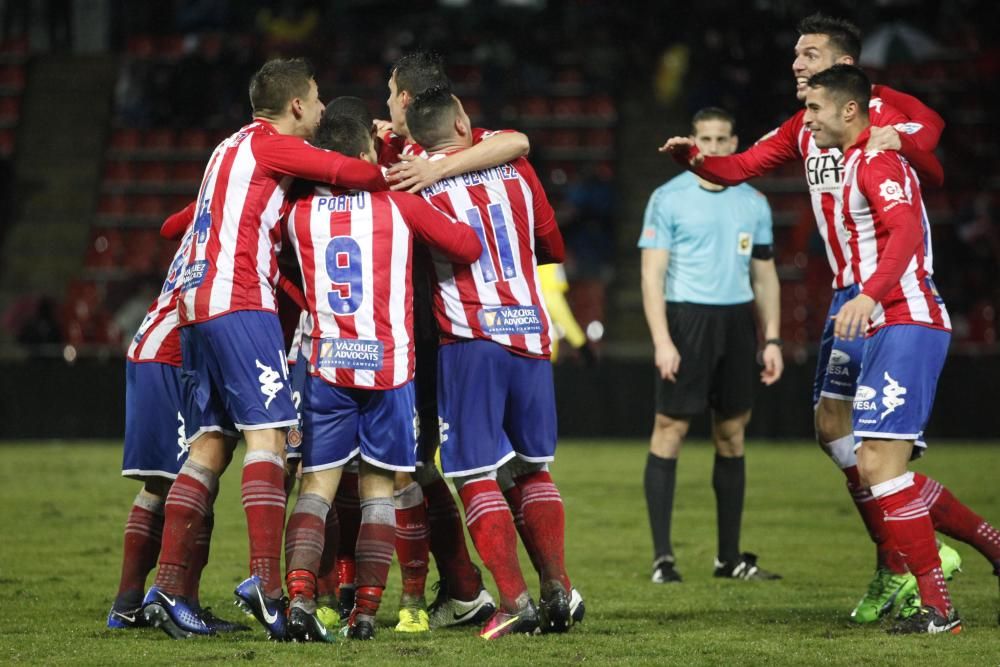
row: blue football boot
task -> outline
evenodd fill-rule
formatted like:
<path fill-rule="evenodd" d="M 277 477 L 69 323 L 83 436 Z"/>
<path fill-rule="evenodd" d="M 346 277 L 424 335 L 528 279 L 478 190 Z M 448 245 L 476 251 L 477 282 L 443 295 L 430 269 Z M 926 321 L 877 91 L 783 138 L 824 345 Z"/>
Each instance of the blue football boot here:
<path fill-rule="evenodd" d="M 201 635 L 214 635 L 215 631 L 204 622 L 183 596 L 167 594 L 154 585 L 148 591 L 143 601 L 142 611 L 145 621 L 148 625 L 162 629 L 167 635 L 174 639 L 188 639 Z"/>

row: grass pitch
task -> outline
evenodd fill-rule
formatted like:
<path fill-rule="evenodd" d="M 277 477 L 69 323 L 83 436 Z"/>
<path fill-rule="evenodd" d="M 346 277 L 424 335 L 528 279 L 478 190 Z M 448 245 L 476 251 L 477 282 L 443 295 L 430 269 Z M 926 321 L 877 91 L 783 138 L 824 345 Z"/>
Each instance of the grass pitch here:
<path fill-rule="evenodd" d="M 704 443 L 689 443 L 680 463 L 674 522 L 674 543 L 683 585 L 649 584 L 651 549 L 642 489 L 646 444 L 638 441 L 564 442 L 552 472 L 563 493 L 567 514 L 567 561 L 571 578 L 586 598 L 587 620 L 565 636 L 512 637 L 487 644 L 470 629 L 442 630 L 418 637 L 393 634 L 399 578 L 394 567 L 374 642 L 300 645 L 268 643 L 262 631 L 176 643 L 157 630 L 109 631 L 103 623 L 117 587 L 123 524 L 138 484 L 118 477 L 120 450 L 115 443 L 7 443 L 0 446 L 0 662 L 28 664 L 177 664 L 257 661 L 275 664 L 430 664 L 501 665 L 586 663 L 716 665 L 1000 665 L 1000 629 L 997 625 L 998 585 L 984 559 L 966 545 L 954 543 L 965 565 L 950 587 L 966 628 L 960 636 L 891 637 L 878 626 L 853 628 L 845 618 L 869 580 L 874 552 L 845 490 L 842 477 L 811 443 L 753 443 L 748 446 L 748 487 L 742 547 L 760 554 L 762 566 L 785 575 L 781 582 L 716 581 L 711 575 L 715 543 L 714 500 L 710 484 L 712 452 Z M 918 468 L 948 485 L 962 500 L 995 523 L 1000 521 L 999 454 L 995 446 L 936 442 Z M 247 547 L 236 468 L 223 479 L 210 564 L 203 575 L 202 600 L 225 618 L 238 618 L 230 592 L 246 573 Z"/>

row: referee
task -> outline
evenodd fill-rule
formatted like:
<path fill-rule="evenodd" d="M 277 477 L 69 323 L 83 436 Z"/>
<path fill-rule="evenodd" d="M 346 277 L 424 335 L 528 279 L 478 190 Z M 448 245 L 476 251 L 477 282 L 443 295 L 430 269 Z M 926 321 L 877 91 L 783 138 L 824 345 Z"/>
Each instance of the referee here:
<path fill-rule="evenodd" d="M 752 301 L 762 324 L 764 340 L 762 382 L 770 386 L 779 379 L 783 370 L 780 331 L 780 288 L 774 262 L 771 212 L 765 196 L 746 184 L 726 189 L 686 171 L 658 188 L 648 201 L 640 240 L 643 307 L 655 348 L 656 384 L 656 413 L 644 478 L 645 492 L 654 545 L 653 583 L 680 582 L 671 542 L 670 531 L 678 454 L 692 417 L 711 407 L 713 441 L 716 448 L 712 483 L 717 503 L 718 548 L 714 576 L 741 579 L 773 579 L 779 576 L 758 568 L 754 554 L 740 552 L 739 541 L 745 488 L 744 433 L 753 402 L 757 341 Z M 731 155 L 737 147 L 733 116 L 718 107 L 697 111 L 692 120 L 693 140 L 703 155 Z"/>

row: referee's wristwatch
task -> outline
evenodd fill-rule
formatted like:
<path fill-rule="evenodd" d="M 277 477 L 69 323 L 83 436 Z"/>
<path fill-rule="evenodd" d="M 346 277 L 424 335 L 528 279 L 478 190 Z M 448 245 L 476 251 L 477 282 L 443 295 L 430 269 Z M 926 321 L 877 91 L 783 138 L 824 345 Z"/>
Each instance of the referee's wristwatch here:
<path fill-rule="evenodd" d="M 775 345 L 782 349 L 783 345 L 783 339 L 779 338 L 769 338 L 764 341 L 764 347 L 771 345 Z"/>

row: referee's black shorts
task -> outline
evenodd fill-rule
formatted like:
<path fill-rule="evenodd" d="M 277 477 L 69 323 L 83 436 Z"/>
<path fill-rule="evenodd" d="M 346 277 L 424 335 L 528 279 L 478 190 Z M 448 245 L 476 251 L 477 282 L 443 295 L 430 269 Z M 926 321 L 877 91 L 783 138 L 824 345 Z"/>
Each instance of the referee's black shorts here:
<path fill-rule="evenodd" d="M 670 335 L 679 352 L 681 359 L 675 383 L 663 380 L 656 371 L 656 409 L 658 413 L 673 417 L 687 417 L 699 414 L 709 407 L 723 417 L 733 416 L 751 409 L 756 376 L 759 372 L 756 357 L 756 332 L 752 303 L 729 305 L 706 305 L 676 302 L 667 302 L 667 313 Z"/>

